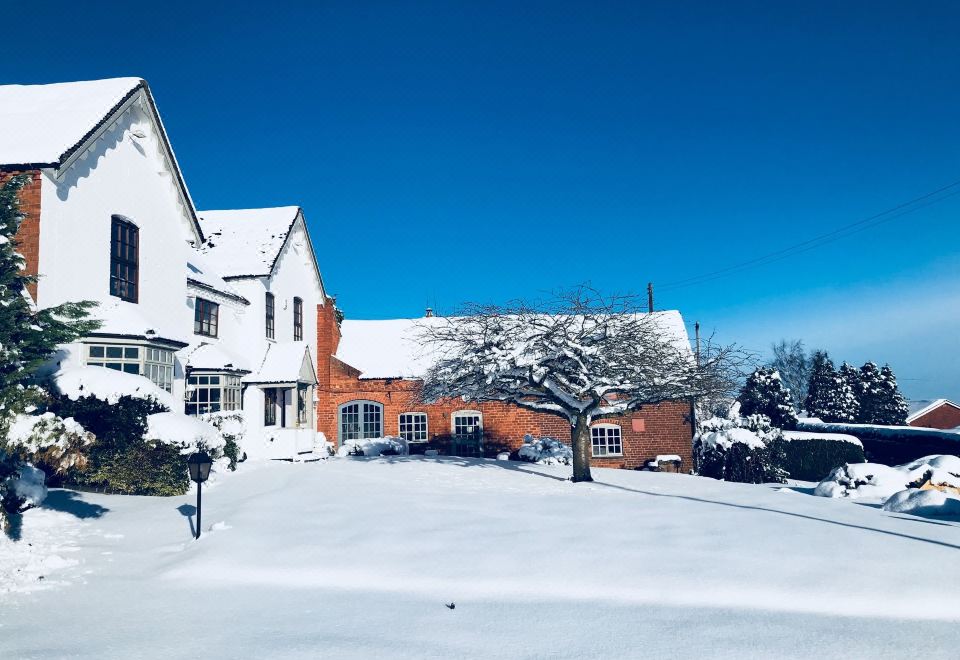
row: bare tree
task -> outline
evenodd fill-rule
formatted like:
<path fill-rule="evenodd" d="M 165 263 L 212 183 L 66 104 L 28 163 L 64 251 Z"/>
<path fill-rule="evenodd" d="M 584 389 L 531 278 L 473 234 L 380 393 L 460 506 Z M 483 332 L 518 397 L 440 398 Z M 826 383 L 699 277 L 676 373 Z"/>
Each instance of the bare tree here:
<path fill-rule="evenodd" d="M 678 313 L 641 311 L 634 296 L 604 296 L 585 286 L 559 294 L 553 302 L 546 304 L 515 303 L 504 306 L 469 304 L 456 316 L 433 319 L 419 327 L 419 339 L 432 364 L 423 378 L 422 397 L 426 403 L 459 396 L 469 401 L 499 401 L 569 419 L 574 456 L 573 481 L 590 481 L 590 425 L 594 419 L 625 414 L 650 404 L 711 394 L 730 393 L 743 373 L 746 356 L 735 347 L 718 347 L 709 342 L 701 349 L 699 365 L 693 355 L 686 332 Z"/>
<path fill-rule="evenodd" d="M 807 397 L 811 366 L 811 359 L 808 355 L 802 340 L 790 340 L 783 339 L 772 345 L 773 358 L 769 366 L 779 372 L 783 382 L 790 391 L 795 411 L 799 412 Z"/>

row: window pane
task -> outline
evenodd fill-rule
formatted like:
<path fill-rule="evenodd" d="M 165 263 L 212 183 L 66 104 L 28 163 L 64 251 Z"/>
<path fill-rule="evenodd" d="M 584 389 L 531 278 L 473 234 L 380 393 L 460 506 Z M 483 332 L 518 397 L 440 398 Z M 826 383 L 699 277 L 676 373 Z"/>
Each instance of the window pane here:
<path fill-rule="evenodd" d="M 135 359 L 139 358 L 139 349 L 136 347 L 124 347 L 124 357 L 126 358 Z"/>
<path fill-rule="evenodd" d="M 111 358 L 122 358 L 123 354 L 123 349 L 119 346 L 107 346 L 106 349 L 106 357 Z"/>
<path fill-rule="evenodd" d="M 90 357 L 96 357 L 100 358 L 104 357 L 104 346 L 91 346 L 89 349 L 89 353 Z"/>

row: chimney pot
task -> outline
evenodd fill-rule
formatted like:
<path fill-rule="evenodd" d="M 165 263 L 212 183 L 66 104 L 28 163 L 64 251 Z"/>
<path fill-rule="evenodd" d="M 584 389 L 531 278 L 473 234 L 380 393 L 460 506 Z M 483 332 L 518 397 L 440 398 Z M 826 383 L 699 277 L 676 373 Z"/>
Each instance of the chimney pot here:
<path fill-rule="evenodd" d="M 432 308 L 428 307 L 425 311 L 425 317 L 429 318 L 434 316 L 434 313 Z"/>

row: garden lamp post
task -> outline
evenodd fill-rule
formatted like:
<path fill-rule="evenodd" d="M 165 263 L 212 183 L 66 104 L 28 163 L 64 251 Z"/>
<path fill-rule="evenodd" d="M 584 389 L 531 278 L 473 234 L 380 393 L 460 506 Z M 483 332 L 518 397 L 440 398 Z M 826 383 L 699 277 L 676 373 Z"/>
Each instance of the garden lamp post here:
<path fill-rule="evenodd" d="M 201 451 L 191 455 L 188 460 L 189 471 L 191 480 L 197 483 L 197 520 L 195 532 L 195 538 L 199 539 L 201 532 L 201 497 L 202 483 L 208 479 L 212 463 L 211 457 L 205 451 Z"/>

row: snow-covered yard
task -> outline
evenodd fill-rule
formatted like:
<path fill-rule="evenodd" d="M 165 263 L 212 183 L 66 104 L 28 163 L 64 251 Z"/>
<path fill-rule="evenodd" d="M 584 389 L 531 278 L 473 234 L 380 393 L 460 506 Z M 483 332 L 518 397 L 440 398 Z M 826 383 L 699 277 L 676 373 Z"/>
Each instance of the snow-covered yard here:
<path fill-rule="evenodd" d="M 809 489 L 724 483 L 685 475 L 596 469 L 594 484 L 569 484 L 569 467 L 480 460 L 396 457 L 334 459 L 316 463 L 249 463 L 204 491 L 204 537 L 191 541 L 192 495 L 174 498 L 121 497 L 52 490 L 47 507 L 26 513 L 21 542 L 0 541 L 0 657 L 268 657 L 272 658 L 659 657 L 956 657 L 960 651 L 960 525 L 882 511 L 861 501 L 810 496 Z"/>

